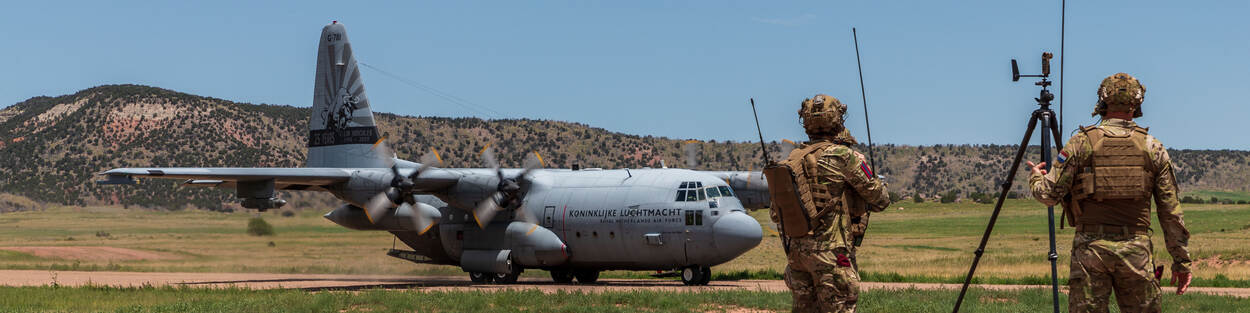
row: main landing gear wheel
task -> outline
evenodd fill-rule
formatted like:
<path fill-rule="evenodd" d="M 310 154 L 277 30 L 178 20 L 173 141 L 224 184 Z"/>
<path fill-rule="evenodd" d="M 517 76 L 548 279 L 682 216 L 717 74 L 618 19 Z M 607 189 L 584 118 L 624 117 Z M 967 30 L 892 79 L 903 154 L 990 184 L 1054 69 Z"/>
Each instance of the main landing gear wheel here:
<path fill-rule="evenodd" d="M 573 273 L 579 283 L 584 284 L 592 284 L 596 282 L 599 277 L 600 272 L 596 270 L 575 270 Z"/>
<path fill-rule="evenodd" d="M 570 283 L 574 280 L 574 273 L 569 270 L 550 270 L 551 278 L 557 283 L 565 284 Z"/>
<path fill-rule="evenodd" d="M 473 283 L 488 283 L 492 281 L 493 275 L 489 273 L 475 272 L 470 272 L 470 278 Z"/>
<path fill-rule="evenodd" d="M 690 266 L 682 269 L 680 276 L 683 284 L 692 286 L 697 285 L 706 285 L 710 282 L 711 276 L 710 267 L 702 266 Z"/>

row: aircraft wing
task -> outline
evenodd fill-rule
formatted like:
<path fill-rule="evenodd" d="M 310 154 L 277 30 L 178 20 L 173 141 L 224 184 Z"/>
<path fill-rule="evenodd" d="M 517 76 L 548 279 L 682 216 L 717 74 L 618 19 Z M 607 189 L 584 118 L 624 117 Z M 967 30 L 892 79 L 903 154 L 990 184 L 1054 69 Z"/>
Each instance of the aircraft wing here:
<path fill-rule="evenodd" d="M 108 170 L 99 175 L 105 175 L 107 179 L 96 182 L 102 184 L 135 184 L 134 177 L 169 179 L 185 179 L 184 185 L 204 187 L 235 188 L 239 182 L 274 180 L 274 189 L 295 190 L 321 190 L 323 186 L 348 181 L 351 177 L 351 171 L 337 168 L 120 168 Z"/>

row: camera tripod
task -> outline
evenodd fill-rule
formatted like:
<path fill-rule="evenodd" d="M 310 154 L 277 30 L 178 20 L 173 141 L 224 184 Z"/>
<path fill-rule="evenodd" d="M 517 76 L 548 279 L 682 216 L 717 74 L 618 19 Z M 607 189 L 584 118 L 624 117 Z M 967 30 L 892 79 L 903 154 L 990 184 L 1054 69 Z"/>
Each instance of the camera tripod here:
<path fill-rule="evenodd" d="M 1051 101 L 1055 96 L 1047 89 L 1052 83 L 1048 81 L 1050 53 L 1044 53 L 1043 58 L 1043 75 L 1020 75 L 1015 60 L 1012 60 L 1013 74 L 1013 81 L 1018 81 L 1020 77 L 1042 77 L 1041 81 L 1034 84 L 1042 87 L 1039 97 L 1034 99 L 1040 107 L 1032 112 L 1025 134 L 1017 151 L 1011 167 L 1008 172 L 995 206 L 975 254 L 974 258 L 958 297 L 953 312 L 958 312 L 988 241 L 1007 195 L 1010 190 L 1035 128 L 1040 124 L 1041 128 L 1041 160 L 1046 163 L 1045 167 L 1049 172 L 1051 159 L 1051 147 L 1052 139 L 1056 149 L 1062 150 L 1060 135 L 1054 111 L 1050 109 Z M 1054 312 L 1059 313 L 1057 267 L 1057 259 L 1055 233 L 1055 215 L 1053 206 L 1048 206 L 1049 246 L 1048 258 L 1051 268 L 1052 300 Z"/>

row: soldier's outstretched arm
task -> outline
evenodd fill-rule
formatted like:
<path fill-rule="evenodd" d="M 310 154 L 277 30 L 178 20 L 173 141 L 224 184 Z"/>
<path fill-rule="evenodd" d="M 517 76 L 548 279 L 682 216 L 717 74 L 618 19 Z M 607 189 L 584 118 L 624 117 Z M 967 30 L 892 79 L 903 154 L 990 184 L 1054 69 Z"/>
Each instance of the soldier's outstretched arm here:
<path fill-rule="evenodd" d="M 1077 170 L 1087 164 L 1091 154 L 1092 148 L 1084 134 L 1079 132 L 1070 138 L 1058 155 L 1050 171 L 1041 170 L 1045 163 L 1040 164 L 1026 163 L 1032 169 L 1029 181 L 1030 190 L 1035 199 L 1049 206 L 1057 205 L 1071 189 L 1076 178 Z"/>
<path fill-rule="evenodd" d="M 838 161 L 839 172 L 843 174 L 846 182 L 868 205 L 867 210 L 879 213 L 891 204 L 885 182 L 877 176 L 863 155 L 848 148 L 840 147 L 846 149 L 848 153 L 840 153 L 835 148 L 831 156 Z"/>
<path fill-rule="evenodd" d="M 1183 213 L 1178 199 L 1179 191 L 1175 180 L 1174 171 L 1169 155 L 1163 145 L 1151 136 L 1148 140 L 1148 144 L 1157 173 L 1155 177 L 1153 194 L 1160 226 L 1164 234 L 1167 251 L 1173 258 L 1172 270 L 1174 275 L 1183 274 L 1188 277 L 1191 261 L 1187 246 L 1190 235 L 1183 221 Z"/>

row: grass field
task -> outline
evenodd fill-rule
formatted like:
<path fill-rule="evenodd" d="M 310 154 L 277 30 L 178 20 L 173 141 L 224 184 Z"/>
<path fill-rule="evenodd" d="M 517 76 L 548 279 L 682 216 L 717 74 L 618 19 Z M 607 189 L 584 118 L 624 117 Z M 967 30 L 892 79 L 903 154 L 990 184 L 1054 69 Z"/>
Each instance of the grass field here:
<path fill-rule="evenodd" d="M 278 233 L 274 236 L 255 237 L 245 234 L 245 226 L 254 213 L 219 213 L 203 211 L 161 212 L 104 207 L 53 207 L 40 211 L 0 214 L 0 247 L 113 247 L 131 249 L 144 255 L 120 258 L 97 255 L 54 256 L 29 252 L 0 250 L 0 268 L 19 269 L 224 272 L 241 272 L 464 275 L 457 267 L 420 265 L 385 256 L 394 243 L 389 233 L 347 230 L 322 218 L 320 211 L 308 210 L 287 218 L 271 212 L 262 214 Z M 965 203 L 945 204 L 903 201 L 874 216 L 865 246 L 859 250 L 859 265 L 867 281 L 961 282 L 993 205 Z M 1203 205 L 1184 205 L 1186 221 L 1192 233 L 1190 249 L 1195 259 L 1196 285 L 1250 287 L 1250 217 L 1250 205 Z M 1045 208 L 1030 200 L 1011 200 L 1006 203 L 977 274 L 981 282 L 1045 284 L 1048 273 Z M 766 229 L 766 237 L 759 247 L 728 263 L 714 268 L 717 278 L 778 278 L 785 265 L 778 237 Z M 1058 231 L 1060 278 L 1066 278 L 1072 227 Z M 1162 233 L 1156 229 L 1154 237 L 1158 264 L 1170 264 L 1170 258 L 1164 250 Z M 646 272 L 609 272 L 606 277 L 642 277 Z M 767 226 L 766 211 L 752 212 Z M 527 277 L 547 276 L 544 271 L 526 271 Z"/>
<path fill-rule="evenodd" d="M 689 292 L 626 291 L 589 294 L 579 292 L 546 294 L 535 290 L 484 292 L 431 292 L 404 290 L 382 290 L 311 292 L 292 290 L 209 289 L 164 287 L 150 288 L 75 287 L 0 287 L 0 311 L 77 311 L 156 312 L 270 312 L 275 310 L 305 312 L 634 312 L 709 312 L 788 311 L 791 303 L 789 294 L 784 292 L 740 291 Z M 861 294 L 860 312 L 950 312 L 958 291 L 909 290 L 870 290 Z M 961 312 L 1037 312 L 1050 311 L 1050 292 L 1045 289 L 1029 289 L 1017 291 L 991 291 L 973 288 L 969 293 Z M 1250 300 L 1194 294 L 1179 296 L 1164 294 L 1163 309 L 1168 312 L 1250 312 Z M 1061 298 L 1061 306 L 1066 311 L 1066 298 Z"/>

